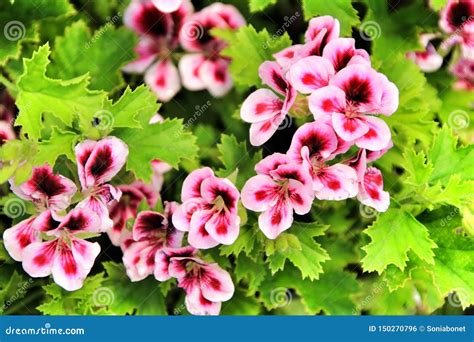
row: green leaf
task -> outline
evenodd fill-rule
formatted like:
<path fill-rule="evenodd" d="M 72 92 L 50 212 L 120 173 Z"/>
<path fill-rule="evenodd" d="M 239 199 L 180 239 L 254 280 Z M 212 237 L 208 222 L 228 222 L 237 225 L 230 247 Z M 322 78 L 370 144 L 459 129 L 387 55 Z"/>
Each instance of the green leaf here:
<path fill-rule="evenodd" d="M 127 143 L 129 150 L 129 156 L 127 162 L 127 170 L 132 171 L 138 178 L 148 182 L 151 178 L 151 169 L 150 162 L 156 158 L 167 163 L 176 168 L 182 159 L 192 159 L 197 156 L 198 148 L 195 143 L 196 139 L 191 133 L 183 130 L 182 120 L 174 119 L 170 120 L 168 119 L 161 123 L 149 125 L 139 129 L 131 128 L 122 128 L 115 130 L 113 134 Z"/>
<path fill-rule="evenodd" d="M 116 128 L 138 128 L 149 125 L 149 121 L 154 114 L 156 114 L 160 106 L 156 101 L 156 95 L 153 94 L 148 87 L 142 85 L 133 90 L 131 88 L 127 87 L 120 99 L 113 103 L 111 99 L 105 102 L 103 107 L 104 115 L 111 114 L 111 121 L 108 126 Z"/>
<path fill-rule="evenodd" d="M 2 274 L 0 276 L 0 314 L 2 314 L 18 300 L 21 300 L 25 295 L 28 289 L 31 285 L 33 281 L 31 278 L 27 281 L 24 281 L 24 277 L 20 274 L 18 274 L 14 269 L 12 272 L 8 272 L 5 265 L 2 270 Z"/>
<path fill-rule="evenodd" d="M 227 256 L 233 255 L 237 257 L 242 251 L 248 256 L 254 249 L 259 236 L 261 234 L 257 226 L 250 227 L 245 225 L 240 227 L 240 232 L 238 237 L 236 241 L 231 245 L 222 245 L 220 248 L 220 255 Z"/>
<path fill-rule="evenodd" d="M 422 151 L 418 153 L 412 148 L 407 148 L 403 154 L 405 161 L 405 171 L 409 174 L 405 181 L 414 185 L 423 185 L 427 183 L 433 171 L 433 167 L 429 161 L 427 163 L 425 153 Z"/>
<path fill-rule="evenodd" d="M 103 265 L 106 271 L 107 276 L 103 284 L 110 291 L 112 299 L 107 301 L 108 311 L 113 314 L 120 315 L 130 314 L 145 315 L 166 315 L 167 313 L 164 298 L 160 289 L 159 284 L 154 278 L 150 277 L 139 282 L 132 282 L 125 273 L 125 269 L 123 265 L 112 262 L 104 262 Z"/>
<path fill-rule="evenodd" d="M 0 159 L 3 164 L 0 170 L 0 184 L 5 182 L 9 179 L 14 176 L 17 184 L 21 183 L 27 180 L 31 173 L 34 163 L 33 164 L 37 150 L 37 144 L 33 141 L 24 139 L 22 140 L 16 139 L 18 140 L 10 140 L 4 143 L 0 148 Z"/>
<path fill-rule="evenodd" d="M 49 75 L 55 78 L 62 79 L 71 79 L 89 73 L 91 78 L 90 89 L 111 91 L 121 87 L 124 82 L 119 69 L 134 58 L 134 54 L 133 49 L 136 43 L 135 35 L 129 30 L 125 28 L 116 29 L 110 22 L 92 34 L 84 21 L 79 21 L 66 28 L 63 37 L 56 38 L 54 50 L 51 57 L 53 62 L 49 70 Z"/>
<path fill-rule="evenodd" d="M 339 20 L 341 27 L 341 36 L 351 36 L 352 27 L 360 24 L 360 22 L 357 11 L 352 7 L 351 0 L 337 0 L 327 1 L 303 0 L 302 3 L 305 19 L 309 20 L 313 17 L 317 16 L 328 15 L 335 17 Z"/>
<path fill-rule="evenodd" d="M 259 260 L 255 261 L 248 257 L 242 254 L 236 260 L 236 266 L 234 270 L 234 274 L 237 281 L 243 281 L 247 286 L 247 291 L 249 295 L 253 295 L 259 290 L 259 286 L 265 278 L 267 273 L 263 262 Z"/>
<path fill-rule="evenodd" d="M 252 12 L 258 12 L 263 10 L 268 7 L 268 6 L 273 5 L 278 1 L 276 0 L 249 0 L 249 5 L 251 13 Z"/>
<path fill-rule="evenodd" d="M 245 142 L 238 142 L 234 136 L 222 134 L 221 139 L 221 143 L 216 146 L 220 153 L 219 157 L 225 168 L 218 170 L 217 174 L 221 177 L 227 177 L 237 170 L 237 178 L 236 185 L 240 190 L 247 180 L 255 173 L 254 168 L 256 163 L 262 159 L 262 155 L 260 150 L 251 154 L 247 149 Z"/>
<path fill-rule="evenodd" d="M 0 65 L 2 65 L 10 58 L 19 58 L 21 51 L 21 46 L 24 41 L 38 41 L 37 23 L 48 18 L 54 18 L 73 14 L 75 12 L 71 4 L 66 0 L 37 0 L 33 1 L 29 0 L 19 0 L 14 2 L 0 1 L 0 28 L 2 33 L 0 36 Z"/>
<path fill-rule="evenodd" d="M 88 91 L 89 80 L 85 76 L 66 81 L 52 79 L 45 76 L 47 66 L 49 63 L 48 57 L 50 53 L 50 49 L 48 44 L 42 46 L 33 54 L 32 59 L 24 59 L 24 72 L 18 81 L 18 89 L 19 91 L 16 103 L 19 109 L 19 114 L 15 123 L 16 126 L 22 126 L 23 132 L 28 134 L 29 137 L 36 139 L 41 137 L 42 121 L 42 114 L 46 112 L 50 112 L 67 126 L 71 126 L 75 117 L 79 117 L 84 124 L 84 126 L 91 121 L 98 108 L 100 108 L 105 98 L 105 93 Z"/>
<path fill-rule="evenodd" d="M 254 298 L 245 296 L 244 291 L 237 289 L 232 297 L 229 301 L 222 303 L 222 307 L 220 315 L 230 315 L 251 316 L 255 316 L 260 314 L 261 308 L 260 303 Z"/>
<path fill-rule="evenodd" d="M 258 75 L 258 69 L 264 61 L 273 59 L 272 55 L 277 52 L 291 45 L 291 40 L 286 32 L 282 35 L 277 37 L 272 37 L 265 28 L 258 33 L 252 25 L 242 26 L 238 31 L 222 30 L 212 30 L 213 34 L 228 42 L 228 46 L 222 51 L 222 55 L 232 58 L 232 62 L 230 68 L 231 75 L 236 85 L 244 87 L 257 86 L 261 85 L 261 81 Z"/>
<path fill-rule="evenodd" d="M 407 252 L 411 250 L 420 258 L 431 264 L 434 263 L 434 254 L 433 249 L 437 245 L 430 239 L 428 231 L 424 225 L 419 222 L 409 213 L 402 209 L 392 208 L 386 212 L 381 214 L 373 224 L 364 231 L 372 240 L 369 244 L 361 248 L 367 253 L 362 260 L 362 265 L 365 271 L 371 272 L 376 271 L 380 274 L 385 270 L 388 265 L 392 264 L 396 266 L 401 270 L 405 269 L 408 258 Z"/>
<path fill-rule="evenodd" d="M 432 0 L 430 1 L 430 5 L 434 10 L 438 11 L 445 7 L 448 1 L 449 0 Z"/>
<path fill-rule="evenodd" d="M 294 222 L 292 228 L 295 234 L 285 233 L 281 234 L 275 241 L 268 241 L 268 244 L 275 244 L 275 251 L 267 249 L 267 258 L 271 270 L 273 274 L 279 270 L 283 270 L 287 259 L 300 270 L 303 279 L 307 277 L 312 280 L 318 279 L 323 270 L 322 263 L 329 259 L 327 252 L 323 249 L 319 243 L 314 240 L 315 237 L 323 235 L 325 231 L 328 227 L 316 222 L 312 223 L 306 223 Z"/>
<path fill-rule="evenodd" d="M 75 133 L 61 131 L 54 127 L 49 140 L 40 141 L 37 146 L 38 150 L 35 158 L 34 165 L 41 165 L 47 163 L 53 167 L 56 161 L 61 155 L 65 155 L 71 161 L 75 162 L 74 147 L 77 141 L 78 137 Z"/>

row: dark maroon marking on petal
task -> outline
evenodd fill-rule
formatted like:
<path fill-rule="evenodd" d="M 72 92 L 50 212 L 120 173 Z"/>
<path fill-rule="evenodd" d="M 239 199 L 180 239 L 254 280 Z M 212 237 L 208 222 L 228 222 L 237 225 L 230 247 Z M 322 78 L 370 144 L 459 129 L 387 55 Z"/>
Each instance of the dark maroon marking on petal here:
<path fill-rule="evenodd" d="M 223 189 L 218 187 L 214 187 L 210 189 L 214 199 L 220 196 L 224 202 L 224 203 L 227 208 L 231 208 L 234 206 L 236 199 L 237 201 L 236 197 L 231 194 L 228 189 Z"/>
<path fill-rule="evenodd" d="M 271 223 L 272 225 L 276 225 L 280 223 L 282 219 L 282 216 L 279 210 L 277 210 L 271 217 Z"/>
<path fill-rule="evenodd" d="M 137 22 L 138 26 L 142 32 L 151 35 L 158 37 L 166 37 L 168 33 L 169 23 L 166 22 L 170 20 L 170 16 L 159 11 L 151 2 L 142 3 L 142 7 L 140 13 L 134 18 Z"/>
<path fill-rule="evenodd" d="M 343 90 L 345 91 L 347 100 L 354 103 L 367 103 L 372 95 L 372 91 L 370 87 L 368 79 L 362 79 L 355 75 L 346 82 L 343 86 Z"/>
<path fill-rule="evenodd" d="M 63 226 L 73 231 L 74 230 L 80 230 L 85 228 L 89 221 L 87 217 L 86 217 L 81 213 L 76 213 L 72 215 L 71 215 L 67 222 L 63 222 Z"/>
<path fill-rule="evenodd" d="M 198 230 L 199 233 L 204 237 L 205 237 L 209 236 L 209 233 L 207 232 L 205 228 L 205 224 L 201 224 Z"/>
<path fill-rule="evenodd" d="M 325 150 L 327 145 L 329 144 L 329 141 L 322 135 L 320 136 L 318 132 L 312 131 L 311 131 L 309 135 L 304 136 L 301 140 L 301 145 L 303 146 L 307 146 L 309 150 L 309 153 L 310 157 L 314 156 L 315 154 L 319 154 L 321 150 Z"/>
<path fill-rule="evenodd" d="M 224 235 L 228 233 L 227 220 L 226 221 L 225 217 L 219 217 L 217 224 L 216 230 L 217 234 L 222 235 Z"/>
<path fill-rule="evenodd" d="M 161 228 L 164 226 L 163 224 L 165 217 L 160 214 L 156 213 L 147 213 L 140 215 L 137 225 L 139 228 L 150 231 L 153 230 Z"/>
<path fill-rule="evenodd" d="M 224 69 L 220 67 L 218 67 L 215 72 L 215 79 L 219 82 L 224 83 L 226 79 L 226 73 Z"/>
<path fill-rule="evenodd" d="M 110 147 L 106 145 L 99 149 L 97 154 L 90 168 L 90 171 L 93 176 L 100 176 L 107 171 L 107 169 L 111 167 L 113 163 L 112 155 L 112 151 Z"/>
<path fill-rule="evenodd" d="M 380 198 L 380 193 L 378 189 L 370 186 L 366 188 L 366 190 L 368 194 L 371 198 L 375 200 L 379 200 Z"/>
<path fill-rule="evenodd" d="M 210 301 L 205 298 L 202 294 L 203 293 L 200 293 L 200 297 L 199 299 L 201 304 L 205 306 L 209 306 L 213 304 L 214 303 Z"/>
<path fill-rule="evenodd" d="M 336 54 L 334 62 L 334 68 L 336 72 L 341 70 L 342 69 L 347 66 L 347 65 L 353 56 L 354 55 L 354 51 L 350 49 L 343 51 L 338 51 Z"/>
<path fill-rule="evenodd" d="M 2 146 L 8 139 L 8 135 L 6 133 L 2 132 L 0 132 L 0 146 Z"/>
<path fill-rule="evenodd" d="M 283 92 L 288 88 L 287 82 L 282 78 L 282 76 L 275 71 L 273 71 L 272 74 L 272 78 L 277 87 Z"/>
<path fill-rule="evenodd" d="M 26 232 L 22 232 L 17 236 L 17 240 L 19 245 L 22 249 L 29 245 L 33 240 L 32 235 Z"/>
<path fill-rule="evenodd" d="M 470 6 L 469 1 L 460 1 L 457 3 L 453 3 L 448 10 L 447 17 L 449 24 L 455 28 L 458 28 L 462 26 L 470 16 L 474 14 L 474 13 L 470 13 Z"/>
<path fill-rule="evenodd" d="M 61 178 L 58 176 L 53 174 L 51 169 L 48 167 L 41 167 L 34 170 L 31 182 L 35 184 L 38 191 L 49 197 L 51 197 L 62 193 L 66 190 L 64 185 L 61 182 Z"/>
<path fill-rule="evenodd" d="M 40 267 L 46 264 L 48 261 L 52 256 L 52 255 L 55 251 L 56 247 L 56 243 L 49 243 L 47 247 L 45 248 L 40 251 L 44 253 L 38 255 L 33 258 L 33 263 L 39 266 Z"/>
<path fill-rule="evenodd" d="M 297 203 L 297 204 L 302 205 L 304 201 L 303 200 L 301 196 L 297 193 L 293 193 L 292 195 L 291 193 L 291 199 Z"/>
<path fill-rule="evenodd" d="M 264 190 L 257 190 L 254 195 L 256 200 L 259 201 L 261 201 L 268 197 L 270 195 L 268 191 Z"/>
<path fill-rule="evenodd" d="M 152 252 L 151 254 L 149 254 L 146 260 L 146 264 L 149 266 L 153 266 L 155 264 L 155 260 L 154 255 Z"/>

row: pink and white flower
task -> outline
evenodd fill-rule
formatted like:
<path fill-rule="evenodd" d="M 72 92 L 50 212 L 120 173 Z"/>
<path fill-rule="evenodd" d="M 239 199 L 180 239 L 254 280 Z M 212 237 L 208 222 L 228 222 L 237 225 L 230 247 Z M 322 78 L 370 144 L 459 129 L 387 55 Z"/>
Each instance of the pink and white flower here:
<path fill-rule="evenodd" d="M 84 280 L 90 271 L 100 251 L 100 246 L 97 242 L 92 243 L 80 238 L 80 233 L 98 233 L 100 230 L 100 220 L 94 213 L 87 209 L 72 209 L 60 222 L 56 222 L 51 215 L 45 215 L 43 222 L 49 222 L 42 227 L 48 227 L 44 233 L 52 238 L 46 241 L 34 241 L 24 248 L 22 255 L 23 265 L 24 270 L 32 277 L 44 277 L 52 274 L 54 281 L 60 286 L 69 291 L 74 291 L 82 287 Z"/>
<path fill-rule="evenodd" d="M 178 46 L 179 40 L 179 33 L 185 22 L 193 11 L 193 7 L 189 1 L 133 0 L 127 9 L 124 18 L 125 25 L 131 28 L 140 36 L 140 40 L 135 49 L 138 55 L 138 59 L 125 66 L 123 70 L 130 73 L 145 73 L 144 80 L 157 95 L 159 100 L 163 102 L 167 102 L 173 98 L 180 89 L 181 85 L 178 70 L 171 60 L 171 53 Z"/>
<path fill-rule="evenodd" d="M 245 24 L 245 20 L 239 12 L 234 6 L 220 3 L 214 3 L 191 16 L 180 32 L 180 41 L 183 48 L 190 53 L 182 58 L 179 63 L 179 70 L 184 87 L 194 91 L 206 89 L 215 97 L 220 97 L 226 94 L 232 87 L 233 83 L 228 69 L 230 63 L 229 59 L 220 55 L 220 52 L 226 47 L 226 43 L 222 40 L 211 35 L 210 31 L 215 28 L 235 30 Z"/>
<path fill-rule="evenodd" d="M 387 123 L 371 114 L 379 114 L 390 115 L 398 108 L 398 88 L 383 75 L 378 73 L 368 66 L 356 64 L 347 67 L 338 72 L 330 81 L 329 86 L 318 89 L 311 94 L 309 100 L 309 107 L 316 120 L 331 124 L 338 136 L 347 142 L 353 141 L 359 147 L 374 151 L 383 149 L 388 145 L 391 139 L 391 133 Z"/>
<path fill-rule="evenodd" d="M 191 246 L 202 249 L 216 247 L 219 243 L 229 245 L 235 242 L 239 234 L 240 220 L 237 207 L 239 197 L 239 193 L 236 187 L 227 179 L 215 177 L 211 169 L 206 167 L 190 172 L 183 184 L 181 195 L 182 204 L 177 209 L 174 213 L 172 220 L 175 227 L 180 230 L 188 232 L 188 241 Z"/>
<path fill-rule="evenodd" d="M 359 191 L 357 197 L 360 202 L 375 209 L 380 212 L 385 212 L 388 208 L 390 204 L 390 197 L 389 193 L 383 190 L 383 178 L 380 170 L 374 167 L 367 167 L 367 160 L 366 151 L 362 148 L 356 158 L 351 162 L 351 166 L 354 167 L 357 173 L 359 186 Z"/>
<path fill-rule="evenodd" d="M 429 42 L 438 35 L 433 34 L 423 34 L 420 36 L 420 40 L 425 50 L 423 51 L 411 51 L 406 54 L 407 58 L 411 59 L 414 63 L 418 65 L 422 71 L 427 72 L 433 72 L 439 69 L 443 63 L 443 59 L 441 55 L 437 52 L 434 46 Z"/>
<path fill-rule="evenodd" d="M 312 185 L 316 198 L 323 200 L 342 200 L 356 196 L 358 190 L 356 172 L 350 167 L 341 163 L 330 165 L 327 162 L 340 152 L 345 152 L 351 146 L 343 142 L 340 143 L 332 127 L 326 124 L 317 122 L 313 122 L 305 124 L 298 129 L 293 137 L 290 147 L 287 153 L 288 157 L 308 171 L 312 179 Z"/>
<path fill-rule="evenodd" d="M 139 213 L 132 230 L 132 241 L 124 248 L 123 261 L 126 268 L 127 274 L 132 281 L 139 281 L 154 273 L 155 267 L 155 254 L 163 248 L 170 247 L 176 248 L 181 246 L 183 235 L 181 231 L 176 230 L 171 221 L 171 217 L 177 206 L 175 202 L 167 202 L 165 209 L 165 215 L 151 211 L 143 211 Z"/>
<path fill-rule="evenodd" d="M 439 24 L 440 28 L 445 32 L 452 35 L 448 38 L 447 45 L 451 45 L 454 43 L 460 43 L 462 47 L 465 57 L 474 58 L 474 4 L 472 0 L 449 0 L 446 6 L 441 10 Z"/>
<path fill-rule="evenodd" d="M 473 91 L 474 89 L 474 59 L 461 58 L 449 69 L 457 78 L 457 79 L 454 85 L 454 89 Z"/>
<path fill-rule="evenodd" d="M 296 163 L 292 162 L 288 156 L 278 153 L 276 153 L 267 157 L 257 164 L 255 168 L 258 174 L 247 181 L 242 190 L 242 202 L 245 207 L 250 210 L 263 213 L 259 216 L 259 227 L 266 236 L 271 239 L 275 239 L 284 231 L 291 227 L 293 220 L 293 211 L 300 215 L 306 214 L 310 211 L 314 197 L 314 193 L 311 186 L 311 178 L 307 170 Z"/>
<path fill-rule="evenodd" d="M 78 205 L 79 208 L 88 208 L 99 216 L 102 222 L 101 229 L 104 232 L 112 228 L 113 222 L 109 217 L 108 206 L 119 200 L 121 195 L 120 190 L 106 183 L 112 179 L 120 170 L 124 165 L 128 156 L 128 148 L 126 144 L 118 138 L 112 137 L 108 137 L 98 141 L 87 140 L 75 146 L 76 159 L 78 167 L 79 178 L 85 198 Z"/>
<path fill-rule="evenodd" d="M 14 140 L 16 137 L 16 135 L 11 125 L 6 121 L 0 120 L 0 146 L 2 146 L 6 141 L 10 140 Z"/>
<path fill-rule="evenodd" d="M 251 123 L 250 132 L 250 141 L 252 145 L 259 146 L 263 144 L 271 138 L 285 118 L 296 99 L 296 92 L 288 80 L 284 77 L 282 67 L 276 62 L 267 61 L 262 64 L 259 69 L 259 75 L 263 83 L 272 88 L 275 92 L 268 89 L 259 89 L 249 95 L 242 105 L 240 114 L 243 121 Z"/>
<path fill-rule="evenodd" d="M 190 247 L 186 247 L 178 249 L 163 249 L 156 254 L 156 263 L 155 276 L 159 281 L 164 281 L 172 277 L 178 279 L 178 286 L 184 289 L 186 293 L 185 305 L 189 312 L 194 315 L 218 315 L 220 311 L 222 302 L 227 301 L 234 295 L 235 288 L 229 273 L 224 270 L 216 263 L 208 264 L 195 256 L 197 251 Z"/>

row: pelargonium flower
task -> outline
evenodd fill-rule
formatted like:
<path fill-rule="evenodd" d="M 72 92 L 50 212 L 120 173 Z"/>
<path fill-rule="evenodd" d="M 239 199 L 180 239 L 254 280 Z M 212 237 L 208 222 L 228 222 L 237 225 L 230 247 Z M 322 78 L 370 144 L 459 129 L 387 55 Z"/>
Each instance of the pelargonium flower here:
<path fill-rule="evenodd" d="M 239 12 L 234 6 L 220 3 L 214 3 L 191 16 L 180 32 L 180 41 L 183 48 L 190 53 L 180 59 L 179 66 L 179 70 L 184 87 L 194 91 L 206 89 L 215 97 L 225 96 L 232 87 L 233 83 L 228 69 L 230 62 L 229 58 L 221 56 L 220 53 L 226 45 L 224 41 L 211 35 L 210 31 L 215 28 L 236 30 L 245 24 L 245 20 Z"/>
<path fill-rule="evenodd" d="M 237 207 L 239 197 L 239 193 L 237 189 L 228 179 L 215 177 L 213 172 L 208 166 L 189 173 L 183 184 L 181 195 L 182 204 L 176 210 L 173 215 L 172 220 L 175 227 L 180 230 L 188 232 L 188 241 L 193 247 L 203 249 L 216 247 L 219 243 L 229 245 L 235 242 L 239 234 L 240 220 Z"/>
<path fill-rule="evenodd" d="M 51 238 L 46 241 L 35 241 L 26 246 L 22 254 L 22 264 L 25 271 L 32 277 L 44 277 L 52 274 L 54 281 L 60 286 L 69 291 L 74 291 L 82 287 L 84 280 L 90 271 L 100 251 L 100 245 L 96 242 L 92 243 L 85 240 L 79 236 L 83 233 L 96 233 L 100 232 L 100 220 L 95 213 L 85 208 L 81 209 L 77 208 L 72 210 L 63 218 L 58 221 L 51 215 L 43 215 L 42 223 L 37 225 L 36 229 L 42 231 Z"/>
<path fill-rule="evenodd" d="M 182 4 L 184 0 L 152 0 L 154 5 L 162 12 L 166 13 L 170 13 L 178 10 Z"/>
<path fill-rule="evenodd" d="M 183 233 L 174 227 L 171 220 L 172 215 L 176 208 L 177 204 L 173 202 L 167 202 L 164 215 L 153 211 L 141 211 L 138 215 L 132 230 L 132 237 L 133 241 L 128 241 L 127 246 L 123 248 L 124 252 L 123 257 L 123 261 L 126 268 L 127 274 L 132 281 L 139 281 L 154 273 L 155 265 L 155 256 L 158 251 L 166 247 L 180 247 L 183 237 Z"/>
<path fill-rule="evenodd" d="M 387 123 L 371 114 L 379 114 L 390 115 L 395 112 L 398 106 L 398 88 L 384 76 L 366 65 L 357 64 L 348 66 L 337 73 L 329 82 L 329 86 L 318 89 L 311 94 L 309 100 L 309 107 L 316 120 L 322 121 L 331 124 L 339 137 L 348 142 L 354 141 L 358 147 L 370 150 L 380 150 L 386 147 L 391 139 L 391 133 Z"/>
<path fill-rule="evenodd" d="M 88 208 L 99 216 L 102 222 L 101 231 L 106 231 L 113 227 L 113 222 L 109 217 L 108 206 L 119 200 L 121 194 L 120 190 L 106 183 L 112 179 L 120 170 L 126 162 L 128 155 L 128 146 L 121 140 L 114 137 L 108 137 L 98 141 L 87 140 L 75 146 L 76 159 L 78 167 L 79 178 L 85 199 L 78 203 L 78 207 L 84 208 Z"/>
<path fill-rule="evenodd" d="M 121 185 L 116 188 L 122 193 L 119 201 L 112 204 L 109 209 L 109 216 L 113 221 L 113 227 L 107 233 L 113 245 L 119 246 L 120 244 L 124 229 L 128 220 L 136 216 L 139 205 L 142 201 L 146 201 L 149 207 L 152 208 L 156 205 L 158 198 L 158 193 L 150 186 L 140 181 L 136 181 L 129 185 Z"/>
<path fill-rule="evenodd" d="M 420 41 L 423 46 L 425 50 L 423 51 L 413 51 L 407 52 L 406 56 L 419 66 L 422 71 L 427 72 L 433 72 L 439 69 L 443 62 L 443 58 L 436 50 L 432 43 L 429 42 L 438 35 L 433 34 L 422 34 L 420 37 Z"/>
<path fill-rule="evenodd" d="M 131 28 L 140 36 L 140 40 L 135 49 L 139 57 L 137 60 L 130 63 L 123 68 L 124 72 L 144 74 L 145 72 L 144 80 L 157 95 L 160 101 L 166 102 L 173 98 L 180 89 L 181 85 L 178 71 L 171 59 L 171 52 L 178 46 L 179 40 L 179 33 L 185 22 L 194 9 L 188 0 L 182 1 L 171 1 L 133 0 L 125 12 L 124 21 L 125 25 Z"/>
<path fill-rule="evenodd" d="M 449 45 L 456 43 L 460 43 L 462 47 L 465 56 L 472 56 L 469 58 L 473 58 L 474 50 L 474 19 L 474 4 L 472 0 L 448 0 L 447 5 L 441 10 L 439 24 L 440 28 L 445 32 L 452 35 L 447 41 Z"/>
<path fill-rule="evenodd" d="M 186 293 L 185 305 L 187 309 L 191 314 L 198 315 L 218 315 L 221 307 L 221 302 L 229 300 L 233 295 L 235 288 L 229 273 L 219 267 L 217 263 L 209 264 L 196 257 L 197 251 L 191 247 L 185 247 L 177 249 L 163 249 L 156 254 L 156 259 L 155 277 L 160 281 L 165 281 L 172 277 L 178 279 L 178 286 L 184 289 Z"/>
<path fill-rule="evenodd" d="M 284 77 L 282 68 L 278 63 L 267 61 L 262 64 L 259 69 L 259 75 L 263 83 L 267 85 L 278 94 L 268 89 L 259 89 L 248 96 L 242 105 L 240 113 L 242 120 L 251 123 L 250 132 L 250 141 L 252 145 L 259 146 L 263 144 L 271 138 L 285 118 L 296 99 L 296 92 L 288 80 Z M 284 97 L 282 100 L 277 94 Z"/>
<path fill-rule="evenodd" d="M 449 69 L 457 78 L 455 85 L 454 84 L 455 89 L 466 90 L 474 90 L 474 59 L 461 58 Z"/>
<path fill-rule="evenodd" d="M 368 159 L 366 155 L 366 150 L 361 149 L 355 159 L 351 163 L 357 172 L 358 178 L 359 189 L 357 197 L 360 202 L 375 209 L 380 212 L 385 212 L 388 208 L 390 204 L 390 197 L 389 193 L 383 190 L 383 178 L 380 170 L 374 167 L 367 167 Z"/>
<path fill-rule="evenodd" d="M 12 128 L 10 124 L 6 121 L 4 121 L 0 120 L 0 146 L 2 146 L 6 141 L 10 140 L 14 140 L 16 137 L 15 133 Z"/>
<path fill-rule="evenodd" d="M 314 197 L 311 178 L 307 170 L 291 160 L 288 156 L 278 153 L 274 153 L 261 161 L 254 167 L 258 175 L 249 179 L 244 186 L 242 190 L 242 202 L 245 207 L 256 212 L 262 212 L 258 219 L 259 227 L 268 238 L 274 239 L 284 231 L 291 227 L 293 220 L 293 211 L 301 215 L 309 213 Z"/>
<path fill-rule="evenodd" d="M 339 141 L 332 127 L 326 124 L 318 122 L 311 122 L 303 125 L 298 129 L 294 135 L 289 149 L 287 153 L 288 157 L 308 171 L 312 179 L 312 189 L 314 190 L 316 198 L 323 200 L 342 200 L 356 196 L 358 190 L 356 172 L 350 167 L 344 164 L 340 163 L 329 165 L 328 161 L 334 158 L 335 155 L 346 152 L 351 145 L 343 141 Z"/>

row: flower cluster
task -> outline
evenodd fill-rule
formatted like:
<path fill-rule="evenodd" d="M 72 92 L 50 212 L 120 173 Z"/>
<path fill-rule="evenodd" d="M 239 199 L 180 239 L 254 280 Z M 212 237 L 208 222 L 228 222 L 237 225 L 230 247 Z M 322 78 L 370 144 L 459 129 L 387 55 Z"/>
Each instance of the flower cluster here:
<path fill-rule="evenodd" d="M 126 11 L 124 19 L 125 24 L 139 35 L 140 40 L 135 50 L 139 58 L 124 67 L 124 72 L 144 74 L 144 80 L 157 95 L 160 101 L 167 102 L 171 100 L 181 88 L 181 83 L 186 89 L 194 91 L 207 89 L 214 97 L 224 96 L 232 88 L 232 82 L 228 68 L 231 60 L 219 54 L 226 45 L 225 42 L 211 35 L 210 31 L 215 28 L 226 29 L 236 29 L 245 24 L 245 20 L 235 7 L 231 5 L 215 3 L 195 13 L 190 0 L 174 1 L 142 0 L 133 0 Z M 173 62 L 173 58 L 178 59 L 178 54 L 175 53 L 180 44 L 186 53 L 179 60 L 179 72 Z"/>
<path fill-rule="evenodd" d="M 414 61 L 420 68 L 423 72 L 433 72 L 438 70 L 443 64 L 443 56 L 446 56 L 453 48 L 460 47 L 460 53 L 453 55 L 458 56 L 452 63 L 450 70 L 457 80 L 454 86 L 457 89 L 474 90 L 474 2 L 470 0 L 449 0 L 444 8 L 440 11 L 439 26 L 441 31 L 436 33 L 424 33 L 420 35 L 420 41 L 425 50 L 421 51 L 412 51 L 407 53 L 407 57 Z M 436 40 L 443 40 L 437 50 L 432 42 Z"/>
<path fill-rule="evenodd" d="M 10 180 L 11 189 L 18 197 L 34 203 L 37 214 L 4 231 L 3 237 L 6 249 L 15 261 L 21 261 L 25 271 L 32 277 L 44 277 L 52 274 L 54 281 L 67 290 L 71 291 L 79 289 L 92 267 L 100 251 L 99 243 L 85 240 L 106 231 L 112 227 L 108 207 L 120 198 L 121 190 L 107 183 L 118 173 L 125 163 L 128 155 L 128 148 L 120 139 L 110 137 L 97 141 L 87 140 L 75 147 L 79 177 L 82 190 L 82 200 L 67 212 L 77 191 L 76 183 L 65 177 L 54 173 L 50 165 L 46 165 L 34 168 L 31 178 L 22 184 L 17 185 L 14 178 Z"/>
<path fill-rule="evenodd" d="M 0 92 L 0 146 L 2 146 L 7 140 L 11 140 L 15 139 L 16 135 L 13 129 L 14 114 L 15 112 L 14 105 L 14 101 L 5 90 Z"/>
<path fill-rule="evenodd" d="M 299 115 L 308 111 L 312 113 L 314 120 L 299 127 L 286 154 L 274 153 L 256 165 L 255 169 L 258 175 L 248 180 L 242 191 L 242 202 L 246 208 L 262 213 L 259 218 L 259 227 L 267 237 L 274 239 L 283 231 L 291 227 L 294 212 L 301 215 L 309 212 L 314 198 L 321 200 L 341 200 L 357 196 L 362 203 L 381 211 L 387 210 L 389 203 L 389 194 L 383 190 L 383 180 L 380 171 L 374 167 L 367 167 L 367 163 L 375 160 L 392 147 L 390 128 L 378 115 L 392 115 L 398 107 L 398 88 L 385 77 L 371 67 L 370 57 L 366 51 L 355 47 L 355 39 L 339 37 L 339 21 L 329 16 L 311 19 L 305 35 L 305 43 L 289 47 L 274 55 L 276 61 L 266 61 L 260 66 L 259 73 L 263 83 L 272 89 L 259 89 L 248 96 L 241 108 L 241 116 L 244 121 L 251 123 L 250 142 L 256 146 L 262 145 L 271 138 L 287 115 Z"/>

